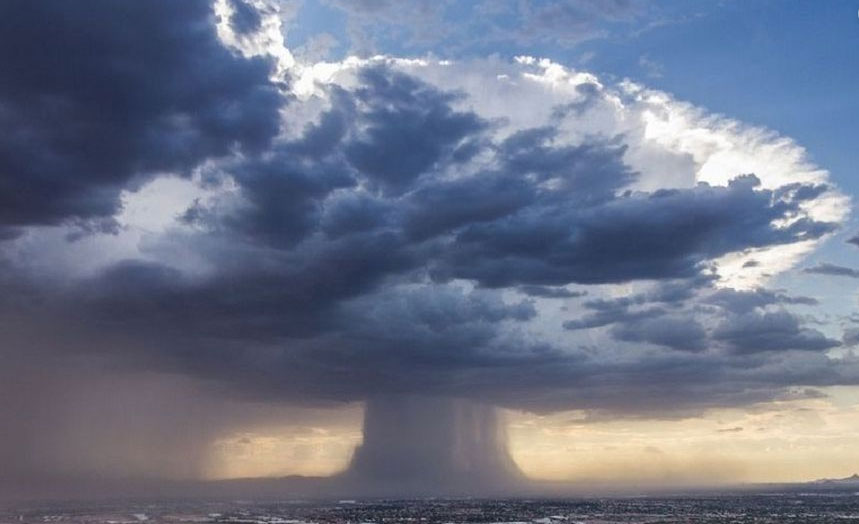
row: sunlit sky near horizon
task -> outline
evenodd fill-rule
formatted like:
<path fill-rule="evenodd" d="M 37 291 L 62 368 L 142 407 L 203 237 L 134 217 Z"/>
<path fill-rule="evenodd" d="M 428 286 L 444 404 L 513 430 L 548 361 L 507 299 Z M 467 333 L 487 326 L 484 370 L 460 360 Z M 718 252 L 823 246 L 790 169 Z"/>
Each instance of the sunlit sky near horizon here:
<path fill-rule="evenodd" d="M 859 2 L 851 1 L 442 0 L 157 0 L 139 3 L 42 1 L 0 4 L 0 124 L 9 131 L 0 140 L 0 456 L 0 484 L 87 478 L 223 478 L 335 474 L 346 469 L 362 438 L 363 403 L 410 396 L 464 399 L 498 407 L 512 460 L 531 478 L 605 484 L 694 485 L 804 481 L 859 473 L 859 224 L 854 213 L 859 122 Z"/>
<path fill-rule="evenodd" d="M 715 409 L 702 416 L 683 417 L 672 420 L 587 419 L 587 415 L 576 411 L 538 416 L 520 412 L 506 413 L 512 455 L 524 472 L 534 478 L 581 483 L 685 486 L 735 485 L 739 483 L 799 482 L 824 478 L 843 478 L 854 474 L 859 458 L 855 443 L 859 437 L 859 401 L 855 388 L 827 389 L 828 399 L 785 401 L 758 404 L 752 408 Z M 287 424 L 246 428 L 213 442 L 205 474 L 209 478 L 237 478 L 291 474 L 332 475 L 346 468 L 354 448 L 361 441 L 360 405 L 340 411 L 333 424 L 296 426 Z"/>

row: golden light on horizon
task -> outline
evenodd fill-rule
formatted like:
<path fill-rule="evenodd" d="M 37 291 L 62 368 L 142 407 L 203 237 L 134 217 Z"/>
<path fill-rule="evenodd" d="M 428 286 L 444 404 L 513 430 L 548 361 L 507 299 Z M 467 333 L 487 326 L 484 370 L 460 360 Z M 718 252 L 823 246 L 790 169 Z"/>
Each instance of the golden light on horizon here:
<path fill-rule="evenodd" d="M 220 437 L 210 444 L 208 460 L 204 467 L 203 476 L 207 479 L 217 479 L 284 476 L 291 475 L 316 476 L 327 476 L 335 474 L 346 467 L 355 447 L 361 443 L 362 406 L 356 404 L 351 404 L 325 410 L 309 410 L 294 409 L 285 414 L 284 424 L 274 425 L 270 423 L 242 428 Z"/>
<path fill-rule="evenodd" d="M 859 470 L 859 387 L 836 387 L 825 389 L 826 398 L 777 401 L 740 408 L 715 409 L 699 416 L 666 420 L 587 418 L 583 412 L 571 411 L 542 416 L 512 411 L 506 411 L 511 454 L 525 473 L 535 479 L 608 484 L 645 482 L 657 485 L 704 485 L 765 482 L 797 482 L 826 477 L 845 477 Z M 296 475 L 325 476 L 344 470 L 361 438 L 360 410 L 351 407 L 334 417 L 336 425 L 257 427 L 224 436 L 211 444 L 206 479 Z"/>
<path fill-rule="evenodd" d="M 673 484 L 677 483 L 712 484 L 746 482 L 799 482 L 825 477 L 851 476 L 859 467 L 859 388 L 838 387 L 825 389 L 828 398 L 779 401 L 760 404 L 749 407 L 711 410 L 704 415 L 673 420 L 611 419 L 588 421 L 583 413 L 569 412 L 545 416 L 520 414 L 512 418 L 509 430 L 513 455 L 525 472 L 534 477 L 558 480 L 615 482 L 636 481 Z"/>

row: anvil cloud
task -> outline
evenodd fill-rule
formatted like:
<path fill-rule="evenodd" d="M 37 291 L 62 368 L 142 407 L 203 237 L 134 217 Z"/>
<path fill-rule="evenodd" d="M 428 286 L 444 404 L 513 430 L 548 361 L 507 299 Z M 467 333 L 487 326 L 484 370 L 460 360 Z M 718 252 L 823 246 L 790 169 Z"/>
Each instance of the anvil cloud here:
<path fill-rule="evenodd" d="M 9 132 L 0 137 L 0 222 L 2 354 L 10 380 L 0 382 L 3 427 L 0 457 L 16 465 L 8 476 L 40 473 L 38 435 L 63 414 L 32 414 L 37 405 L 62 401 L 63 393 L 27 385 L 27 377 L 53 381 L 71 359 L 83 383 L 100 374 L 182 376 L 207 383 L 205 395 L 270 403 L 313 405 L 403 395 L 455 397 L 538 412 L 580 408 L 622 415 L 659 416 L 815 393 L 814 386 L 859 383 L 859 368 L 836 329 L 808 324 L 803 312 L 816 307 L 815 299 L 766 288 L 768 278 L 791 268 L 844 223 L 848 201 L 794 141 L 714 115 L 632 82 L 604 83 L 594 75 L 528 57 L 452 62 L 381 57 L 317 63 L 294 62 L 284 48 L 270 55 L 253 35 L 273 27 L 267 14 L 240 2 L 225 4 L 232 17 L 216 20 L 212 6 L 201 0 L 122 3 L 104 0 L 81 5 L 64 2 L 7 2 L 0 7 L 0 121 Z"/>

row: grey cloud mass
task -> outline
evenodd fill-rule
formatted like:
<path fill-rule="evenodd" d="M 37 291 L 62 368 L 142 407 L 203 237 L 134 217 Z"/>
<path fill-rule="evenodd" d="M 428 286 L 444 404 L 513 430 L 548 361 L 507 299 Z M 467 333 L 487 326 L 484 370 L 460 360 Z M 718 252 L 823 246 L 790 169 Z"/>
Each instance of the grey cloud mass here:
<path fill-rule="evenodd" d="M 280 93 L 268 80 L 269 65 L 265 59 L 240 59 L 220 44 L 213 27 L 211 6 L 205 0 L 134 2 L 92 1 L 84 7 L 66 2 L 49 0 L 45 2 L 7 2 L 0 6 L 0 67 L 4 72 L 0 87 L 0 126 L 16 130 L 0 140 L 0 225 L 54 224 L 68 219 L 108 219 L 119 210 L 118 192 L 162 171 L 186 173 L 204 159 L 228 154 L 238 148 L 253 152 L 263 150 L 278 131 L 277 108 L 284 102 Z"/>
<path fill-rule="evenodd" d="M 589 205 L 587 199 L 580 208 L 556 208 L 558 194 L 541 194 L 537 204 L 520 213 L 487 223 L 470 225 L 456 236 L 436 270 L 438 277 L 470 278 L 491 287 L 519 284 L 557 285 L 572 282 L 593 284 L 643 279 L 682 278 L 696 276 L 705 261 L 739 249 L 794 242 L 802 238 L 816 238 L 832 230 L 833 224 L 799 220 L 787 228 L 774 228 L 772 220 L 798 209 L 799 201 L 772 201 L 773 192 L 755 189 L 755 177 L 736 178 L 726 187 L 711 187 L 705 184 L 689 190 L 660 191 L 650 194 L 632 194 Z"/>
<path fill-rule="evenodd" d="M 555 288 L 543 286 L 529 285 L 518 287 L 518 291 L 530 296 L 546 298 L 576 298 L 588 295 L 586 291 L 575 291 L 564 288 Z"/>
<path fill-rule="evenodd" d="M 261 14 L 257 10 L 244 0 L 230 0 L 229 4 L 232 10 L 232 14 L 229 21 L 232 28 L 237 34 L 243 34 L 252 33 L 259 30 L 262 24 L 262 19 Z"/>
<path fill-rule="evenodd" d="M 665 316 L 656 318 L 640 318 L 615 326 L 611 332 L 614 338 L 628 342 L 645 342 L 668 347 L 677 350 L 698 351 L 706 348 L 706 333 L 702 326 L 692 318 L 684 317 L 669 317 Z"/>
<path fill-rule="evenodd" d="M 740 352 L 799 350 L 819 351 L 839 346 L 841 342 L 826 337 L 819 331 L 807 328 L 802 328 L 799 320 L 796 316 L 784 311 L 745 314 L 726 321 L 715 329 L 714 336 L 717 340 L 725 341 L 733 349 Z"/>
<path fill-rule="evenodd" d="M 712 283 L 704 274 L 711 259 L 734 251 L 815 239 L 835 226 L 802 218 L 783 228 L 773 224 L 798 212 L 808 194 L 762 189 L 752 174 L 736 178 L 726 186 L 707 185 L 648 193 L 623 190 L 638 176 L 624 164 L 622 138 L 596 139 L 575 146 L 559 143 L 557 128 L 530 128 L 493 141 L 489 126 L 475 114 L 452 107 L 462 98 L 387 67 L 360 70 L 354 88 L 332 87 L 331 105 L 296 138 L 274 142 L 262 156 L 240 155 L 221 164 L 239 189 L 207 204 L 197 202 L 183 217 L 198 232 L 176 240 L 193 249 L 205 249 L 215 272 L 195 278 L 160 262 L 125 261 L 107 268 L 61 298 L 79 322 L 99 325 L 121 337 L 139 337 L 154 341 L 147 358 L 164 368 L 216 378 L 261 395 L 356 400 L 386 392 L 451 393 L 493 398 L 509 366 L 534 365 L 535 373 L 522 387 L 555 388 L 577 376 L 576 363 L 585 357 L 517 329 L 538 315 L 527 299 L 512 304 L 500 294 L 508 288 L 529 296 L 568 295 L 552 285 L 623 283 L 645 279 L 664 281 L 650 293 L 615 300 L 595 299 L 583 304 L 592 313 L 563 323 L 571 331 L 610 325 L 614 340 L 698 352 L 708 347 L 706 330 L 685 311 L 670 311 Z M 788 316 L 767 332 L 775 337 L 745 343 L 746 332 L 733 316 L 714 332 L 714 340 L 748 351 L 776 349 L 825 349 L 834 345 Z M 572 375 L 553 384 L 537 371 L 545 360 L 565 362 Z M 465 170 L 476 156 L 483 158 L 480 170 Z M 753 305 L 759 308 L 778 300 L 774 294 Z M 469 291 L 457 283 L 466 280 L 478 287 Z"/>

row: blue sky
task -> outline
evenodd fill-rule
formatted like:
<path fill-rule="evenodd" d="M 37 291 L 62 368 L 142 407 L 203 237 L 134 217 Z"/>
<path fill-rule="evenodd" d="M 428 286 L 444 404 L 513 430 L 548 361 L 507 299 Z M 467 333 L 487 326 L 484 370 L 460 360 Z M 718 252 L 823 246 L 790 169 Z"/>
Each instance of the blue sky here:
<path fill-rule="evenodd" d="M 795 138 L 809 149 L 812 158 L 829 169 L 835 181 L 854 194 L 859 190 L 859 179 L 854 172 L 856 164 L 855 138 L 859 132 L 859 109 L 854 88 L 859 82 L 859 65 L 855 54 L 859 44 L 859 20 L 856 2 L 840 1 L 823 2 L 801 1 L 753 1 L 749 2 L 725 2 L 717 7 L 707 7 L 699 2 L 682 2 L 680 6 L 705 7 L 700 16 L 690 16 L 684 21 L 657 27 L 629 40 L 623 38 L 592 42 L 584 45 L 595 52 L 593 64 L 598 71 L 636 78 L 714 111 L 740 117 L 747 122 L 765 126 Z M 648 75 L 640 66 L 640 56 L 646 56 L 660 66 L 661 76 Z"/>

